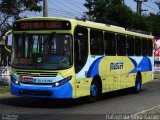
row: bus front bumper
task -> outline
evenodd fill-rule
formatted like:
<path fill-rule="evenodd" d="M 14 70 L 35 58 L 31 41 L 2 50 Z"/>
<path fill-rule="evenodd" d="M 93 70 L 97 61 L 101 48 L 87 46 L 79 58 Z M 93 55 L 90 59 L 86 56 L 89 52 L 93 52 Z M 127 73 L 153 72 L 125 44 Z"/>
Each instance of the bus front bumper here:
<path fill-rule="evenodd" d="M 21 96 L 29 97 L 42 98 L 65 98 L 63 99 L 68 98 L 66 99 L 70 98 L 74 98 L 72 96 L 72 87 L 70 83 L 68 82 L 64 84 L 61 86 L 57 87 L 45 86 L 29 85 L 20 85 L 22 84 L 16 85 L 12 80 L 11 83 L 11 93 L 12 95 Z"/>

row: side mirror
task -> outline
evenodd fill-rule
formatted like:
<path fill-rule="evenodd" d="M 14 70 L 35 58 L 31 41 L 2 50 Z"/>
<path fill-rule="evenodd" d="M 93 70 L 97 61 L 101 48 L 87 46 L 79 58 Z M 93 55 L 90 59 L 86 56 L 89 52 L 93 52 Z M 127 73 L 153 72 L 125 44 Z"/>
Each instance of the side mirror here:
<path fill-rule="evenodd" d="M 4 35 L 3 38 L 2 38 L 4 42 L 5 50 L 9 53 L 11 53 L 11 51 L 8 47 L 8 34 L 9 36 L 12 32 L 12 30 L 7 31 Z"/>
<path fill-rule="evenodd" d="M 12 32 L 12 30 L 10 30 L 5 33 L 0 41 L 0 45 L 4 45 L 7 46 L 8 44 L 8 34 L 9 36 Z"/>

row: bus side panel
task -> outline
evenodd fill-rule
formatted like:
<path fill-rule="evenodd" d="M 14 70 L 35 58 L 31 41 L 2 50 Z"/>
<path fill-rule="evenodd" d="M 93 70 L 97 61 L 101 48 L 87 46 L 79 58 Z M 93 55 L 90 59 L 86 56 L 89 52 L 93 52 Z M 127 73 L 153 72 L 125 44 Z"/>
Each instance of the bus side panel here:
<path fill-rule="evenodd" d="M 131 78 L 133 77 L 132 76 L 134 75 L 129 75 L 129 73 L 133 68 L 134 70 L 134 65 L 131 60 L 127 57 L 119 56 L 106 56 L 101 62 L 99 68 L 100 66 L 100 76 L 106 76 L 102 79 L 105 80 L 105 84 L 103 86 L 103 92 L 105 92 L 117 90 L 131 86 L 135 85 L 132 83 L 136 80 Z"/>
<path fill-rule="evenodd" d="M 136 63 L 134 60 L 135 59 L 129 58 L 131 57 L 124 56 L 122 60 L 123 62 L 123 68 L 121 80 L 121 88 L 126 88 L 133 87 L 135 84 L 135 75 L 138 73 L 131 73 L 133 74 L 129 73 L 129 72 L 135 68 L 137 64 Z"/>
<path fill-rule="evenodd" d="M 143 73 L 142 80 L 142 84 L 146 83 L 152 80 L 152 76 L 153 72 L 151 71 Z"/>
<path fill-rule="evenodd" d="M 124 79 L 121 79 L 121 89 L 128 88 L 129 87 L 133 87 L 135 84 L 135 76 L 137 75 L 133 74 L 122 74 L 122 78 Z"/>
<path fill-rule="evenodd" d="M 142 83 L 145 83 L 151 80 L 152 80 L 152 75 L 151 60 L 147 57 L 133 57 L 133 58 L 125 56 L 126 57 L 120 56 L 107 56 L 109 57 L 105 57 L 101 60 L 100 65 L 99 67 L 100 71 L 99 73 L 102 78 L 102 81 L 105 81 L 103 85 L 101 86 L 103 87 L 102 92 L 105 92 L 117 90 L 121 89 L 135 86 L 135 81 L 137 73 L 138 72 L 140 71 L 142 76 Z"/>
<path fill-rule="evenodd" d="M 143 84 L 154 79 L 152 78 L 153 74 L 153 62 L 152 58 L 146 57 L 134 57 L 130 59 L 133 59 L 137 64 L 134 69 L 130 71 L 130 74 L 137 74 L 135 73 L 140 72 L 141 74 L 142 80 L 142 84 Z"/>
<path fill-rule="evenodd" d="M 93 78 L 84 78 L 82 79 L 78 79 L 76 83 L 76 94 L 75 98 L 77 98 L 90 95 L 90 87 L 92 79 Z"/>
<path fill-rule="evenodd" d="M 76 83 L 75 87 L 76 85 L 75 90 L 76 91 L 75 98 L 76 98 L 84 96 L 90 95 L 90 87 L 93 77 L 99 73 L 99 60 L 100 62 L 103 57 L 104 56 L 102 56 L 88 56 L 87 61 L 85 65 L 76 75 Z"/>
<path fill-rule="evenodd" d="M 102 93 L 112 91 L 135 86 L 135 81 L 137 73 L 137 72 L 141 72 L 142 78 L 142 83 L 145 83 L 151 80 L 152 80 L 152 70 L 151 65 L 152 67 L 151 60 L 147 57 L 136 57 L 118 56 L 104 56 L 106 57 L 102 57 L 102 58 L 100 61 L 98 66 L 93 66 L 94 62 L 91 64 L 89 69 L 87 70 L 90 71 L 90 68 L 95 68 L 91 70 L 94 73 L 92 77 L 78 79 L 76 85 L 76 98 L 79 97 L 90 95 L 90 86 L 94 75 L 98 75 L 101 77 L 102 83 Z M 98 73 L 94 72 L 98 69 Z"/>

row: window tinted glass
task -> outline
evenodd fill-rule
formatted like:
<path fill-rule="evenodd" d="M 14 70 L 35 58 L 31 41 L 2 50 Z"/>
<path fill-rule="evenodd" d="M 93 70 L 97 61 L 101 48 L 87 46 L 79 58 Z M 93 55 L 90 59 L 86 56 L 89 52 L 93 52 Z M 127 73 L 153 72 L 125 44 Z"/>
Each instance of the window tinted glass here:
<path fill-rule="evenodd" d="M 74 43 L 75 47 L 74 45 L 75 51 L 75 70 L 77 74 L 81 69 L 82 69 L 85 64 L 87 60 L 88 54 L 88 29 L 84 27 L 77 27 L 75 30 L 74 36 L 75 40 L 75 45 Z"/>
<path fill-rule="evenodd" d="M 91 55 L 103 55 L 104 54 L 103 39 L 103 31 L 95 30 L 92 29 L 90 32 L 90 38 L 91 42 L 90 40 L 91 48 Z"/>
<path fill-rule="evenodd" d="M 143 37 L 142 42 L 142 54 L 143 56 L 147 56 L 147 39 L 144 39 Z"/>
<path fill-rule="evenodd" d="M 126 54 L 126 36 L 124 35 L 117 34 L 116 39 L 117 37 L 117 55 L 121 56 L 125 56 Z"/>
<path fill-rule="evenodd" d="M 137 37 L 135 37 L 135 55 L 137 56 L 141 56 L 141 38 Z"/>
<path fill-rule="evenodd" d="M 148 51 L 147 52 L 148 56 L 152 56 L 153 52 L 153 44 L 151 39 L 148 40 L 147 49 Z"/>
<path fill-rule="evenodd" d="M 134 45 L 135 40 L 133 36 L 127 36 L 127 55 L 129 56 L 133 56 L 134 54 L 135 48 L 134 50 L 135 43 Z"/>
<path fill-rule="evenodd" d="M 113 55 L 111 56 L 116 55 L 116 42 L 115 33 L 113 33 L 105 32 L 105 38 L 104 36 L 105 40 L 104 39 L 105 43 L 105 54 L 108 55 Z"/>

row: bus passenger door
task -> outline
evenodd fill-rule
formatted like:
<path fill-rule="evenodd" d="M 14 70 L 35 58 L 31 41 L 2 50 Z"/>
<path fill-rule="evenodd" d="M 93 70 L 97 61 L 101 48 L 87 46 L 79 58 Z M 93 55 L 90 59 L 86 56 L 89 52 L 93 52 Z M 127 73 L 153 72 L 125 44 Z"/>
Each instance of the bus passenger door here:
<path fill-rule="evenodd" d="M 84 66 L 89 63 L 87 63 L 88 53 L 88 29 L 84 27 L 78 26 L 75 28 L 74 35 L 74 65 L 75 69 L 76 79 L 75 83 L 76 83 L 75 91 L 76 97 L 80 97 L 85 96 L 89 94 L 89 83 L 87 77 L 86 79 L 86 74 L 88 70 L 88 68 Z"/>
<path fill-rule="evenodd" d="M 85 70 L 82 71 L 82 70 L 86 63 L 88 56 L 88 29 L 83 27 L 76 27 L 74 35 L 74 59 L 75 71 L 77 75 L 81 72 L 84 72 L 80 74 L 79 77 L 79 78 L 83 78 L 87 77 L 85 75 Z"/>

